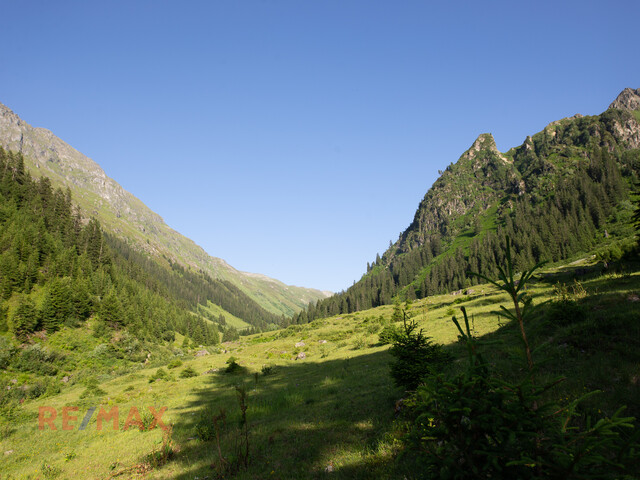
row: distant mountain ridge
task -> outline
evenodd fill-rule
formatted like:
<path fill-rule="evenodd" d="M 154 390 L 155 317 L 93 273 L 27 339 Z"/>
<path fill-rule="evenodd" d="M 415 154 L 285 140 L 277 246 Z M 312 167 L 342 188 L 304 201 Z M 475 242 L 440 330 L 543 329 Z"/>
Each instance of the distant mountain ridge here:
<path fill-rule="evenodd" d="M 25 158 L 25 164 L 34 175 L 50 177 L 54 185 L 70 188 L 75 202 L 90 216 L 94 216 L 100 220 L 105 229 L 124 239 L 133 246 L 142 250 L 162 261 L 170 260 L 202 270 L 213 277 L 230 281 L 270 312 L 290 316 L 297 312 L 310 302 L 327 297 L 329 293 L 313 289 L 287 285 L 277 280 L 258 274 L 250 274 L 236 270 L 222 259 L 210 256 L 193 241 L 170 228 L 159 215 L 109 177 L 99 165 L 57 137 L 50 131 L 43 128 L 35 128 L 24 121 L 9 108 L 0 103 L 0 145 L 8 150 L 22 153 Z"/>

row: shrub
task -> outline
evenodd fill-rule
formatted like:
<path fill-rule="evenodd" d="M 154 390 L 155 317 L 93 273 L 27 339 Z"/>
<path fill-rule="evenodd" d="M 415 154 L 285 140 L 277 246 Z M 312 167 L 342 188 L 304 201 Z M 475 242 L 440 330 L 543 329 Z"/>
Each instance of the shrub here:
<path fill-rule="evenodd" d="M 138 426 L 139 430 L 142 431 L 146 431 L 150 430 L 152 425 L 154 425 L 155 419 L 155 417 L 151 411 L 147 409 L 148 410 L 144 410 L 141 416 L 141 422 Z"/>
<path fill-rule="evenodd" d="M 14 365 L 15 368 L 22 371 L 27 371 L 43 375 L 52 376 L 57 374 L 58 369 L 54 363 L 60 360 L 62 357 L 58 353 L 48 351 L 42 348 L 41 345 L 36 343 L 24 349 L 16 359 Z"/>
<path fill-rule="evenodd" d="M 170 369 L 176 368 L 182 366 L 183 364 L 181 360 L 177 358 L 176 358 L 169 362 L 170 363 L 166 366 Z"/>
<path fill-rule="evenodd" d="M 358 350 L 367 347 L 367 343 L 365 338 L 361 336 L 358 336 L 354 341 L 353 345 L 353 349 Z"/>
<path fill-rule="evenodd" d="M 423 335 L 422 329 L 416 332 L 417 324 L 412 320 L 407 322 L 405 318 L 403 331 L 396 337 L 390 352 L 396 359 L 391 365 L 391 375 L 395 384 L 409 390 L 414 390 L 428 374 L 432 373 L 434 369 L 444 364 L 450 357 L 443 349 L 441 345 L 432 343 L 429 337 Z"/>
<path fill-rule="evenodd" d="M 153 383 L 155 381 L 160 380 L 167 381 L 174 380 L 174 377 L 165 370 L 163 368 L 159 368 L 149 379 L 149 383 Z"/>
<path fill-rule="evenodd" d="M 4 336 L 0 336 L 0 369 L 4 369 L 9 365 L 11 358 L 15 352 L 15 348 L 10 340 Z"/>
<path fill-rule="evenodd" d="M 59 476 L 62 470 L 58 467 L 47 463 L 44 460 L 41 465 L 40 470 L 44 478 L 51 479 L 55 478 Z"/>
<path fill-rule="evenodd" d="M 547 318 L 555 324 L 562 325 L 567 325 L 582 320 L 585 314 L 585 308 L 577 302 L 586 296 L 586 292 L 580 283 L 574 281 L 574 284 L 570 286 L 559 283 L 554 286 L 554 301 L 550 303 L 547 312 Z"/>
<path fill-rule="evenodd" d="M 273 375 L 275 372 L 275 367 L 273 366 L 267 365 L 263 365 L 261 371 L 264 376 Z"/>
<path fill-rule="evenodd" d="M 228 374 L 233 374 L 240 373 L 247 369 L 238 364 L 235 357 L 232 356 L 226 361 L 227 365 L 226 369 L 224 371 Z"/>
<path fill-rule="evenodd" d="M 216 435 L 216 420 L 219 416 L 220 419 L 224 418 L 224 410 L 220 409 L 219 415 L 216 415 L 212 409 L 207 409 L 201 412 L 195 423 L 195 436 L 203 441 L 209 441 L 214 439 Z"/>
<path fill-rule="evenodd" d="M 13 433 L 14 429 L 11 423 L 0 418 L 0 440 L 4 440 L 8 438 Z"/>
<path fill-rule="evenodd" d="M 198 375 L 196 371 L 191 366 L 187 366 L 186 368 L 181 371 L 179 377 L 182 378 L 189 378 L 194 377 Z"/>
<path fill-rule="evenodd" d="M 90 384 L 80 396 L 81 399 L 93 397 L 101 397 L 107 395 L 107 392 L 101 389 L 98 385 L 92 384 Z"/>
<path fill-rule="evenodd" d="M 391 324 L 385 326 L 382 330 L 379 335 L 379 343 L 382 345 L 394 343 L 402 334 L 402 329 L 395 325 Z"/>
<path fill-rule="evenodd" d="M 373 334 L 377 333 L 380 329 L 380 325 L 376 323 L 371 324 L 367 325 L 366 329 L 367 333 L 372 334 Z"/>
<path fill-rule="evenodd" d="M 420 472 L 419 478 L 456 478 L 461 479 L 496 478 L 539 479 L 618 478 L 635 472 L 634 467 L 640 459 L 637 440 L 625 441 L 624 430 L 633 429 L 632 418 L 621 417 L 622 408 L 610 418 L 606 418 L 582 428 L 572 425 L 573 413 L 580 402 L 591 394 L 584 395 L 564 409 L 553 403 L 543 403 L 542 394 L 558 382 L 536 386 L 531 376 L 519 383 L 507 383 L 491 373 L 476 350 L 477 342 L 471 335 L 465 311 L 466 333 L 456 324 L 468 347 L 469 359 L 467 371 L 448 380 L 443 374 L 430 377 L 425 384 L 418 388 L 414 398 L 413 413 L 415 417 L 409 434 L 405 439 L 410 449 L 404 454 L 419 452 L 413 459 L 414 469 Z"/>

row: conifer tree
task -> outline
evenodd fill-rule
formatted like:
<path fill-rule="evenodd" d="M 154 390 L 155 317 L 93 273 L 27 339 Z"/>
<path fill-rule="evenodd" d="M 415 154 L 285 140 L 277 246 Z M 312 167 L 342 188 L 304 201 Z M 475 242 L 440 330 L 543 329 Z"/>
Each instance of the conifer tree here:
<path fill-rule="evenodd" d="M 18 304 L 10 320 L 10 328 L 13 334 L 20 340 L 26 339 L 27 335 L 35 331 L 38 324 L 38 317 L 36 309 L 33 303 L 29 297 L 22 295 L 19 300 Z"/>

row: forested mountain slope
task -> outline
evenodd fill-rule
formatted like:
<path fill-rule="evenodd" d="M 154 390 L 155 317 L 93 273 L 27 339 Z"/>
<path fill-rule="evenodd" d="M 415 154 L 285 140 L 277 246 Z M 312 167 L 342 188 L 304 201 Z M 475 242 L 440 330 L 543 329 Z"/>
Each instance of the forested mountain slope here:
<path fill-rule="evenodd" d="M 494 276 L 496 265 L 501 264 L 504 238 L 509 235 L 518 253 L 517 266 L 524 269 L 539 261 L 555 262 L 582 253 L 598 251 L 603 259 L 620 256 L 633 242 L 628 220 L 633 210 L 629 197 L 640 173 L 640 90 L 625 89 L 602 115 L 586 117 L 579 115 L 553 122 L 542 131 L 526 139 L 522 145 L 505 153 L 499 152 L 490 133 L 481 135 L 456 163 L 449 165 L 422 200 L 410 225 L 381 257 L 376 258 L 360 281 L 346 291 L 312 305 L 293 320 L 300 323 L 328 315 L 351 312 L 390 303 L 396 294 L 411 299 L 465 288 L 476 282 L 465 273 L 470 270 Z"/>
<path fill-rule="evenodd" d="M 70 191 L 54 190 L 48 177 L 34 178 L 26 171 L 22 155 L 5 151 L 0 146 L 0 331 L 10 330 L 19 340 L 40 329 L 52 334 L 63 325 L 76 326 L 94 316 L 100 330 L 125 328 L 140 339 L 162 342 L 174 337 L 176 332 L 192 339 L 195 343 L 214 344 L 219 342 L 218 325 L 224 330 L 224 319 L 208 317 L 199 306 L 210 301 L 257 328 L 264 329 L 280 322 L 281 317 L 263 309 L 229 281 L 213 279 L 203 272 L 193 272 L 174 262 L 168 268 L 132 248 L 116 237 L 104 233 L 97 219 L 86 220 L 82 212 L 73 204 Z"/>
<path fill-rule="evenodd" d="M 117 242 L 110 248 L 97 219 L 85 222 L 73 204 L 69 191 L 54 190 L 47 176 L 34 180 L 25 169 L 22 155 L 7 152 L 0 148 L 0 332 L 9 330 L 19 340 L 24 340 L 36 330 L 52 334 L 64 326 L 78 327 L 92 318 L 95 336 L 108 336 L 115 331 L 126 330 L 140 340 L 161 343 L 173 338 L 177 332 L 199 343 L 214 344 L 220 342 L 216 325 L 191 313 L 189 298 L 184 298 L 170 287 L 170 282 L 135 261 L 130 261 L 117 251 Z M 172 273 L 166 272 L 164 276 L 169 279 Z"/>
<path fill-rule="evenodd" d="M 124 189 L 114 180 L 108 177 L 99 165 L 61 140 L 48 130 L 30 126 L 4 105 L 0 104 L 0 146 L 10 151 L 23 153 L 26 168 L 34 175 L 49 177 L 53 186 L 71 189 L 74 200 L 88 216 L 94 216 L 100 221 L 106 231 L 130 244 L 133 249 L 150 254 L 155 260 L 166 264 L 167 258 L 170 262 L 205 272 L 213 278 L 227 281 L 244 292 L 263 308 L 274 314 L 290 316 L 298 311 L 311 301 L 326 297 L 327 293 L 312 289 L 285 285 L 280 281 L 261 275 L 250 274 L 236 270 L 221 259 L 210 256 L 200 247 L 165 224 L 161 217 Z"/>

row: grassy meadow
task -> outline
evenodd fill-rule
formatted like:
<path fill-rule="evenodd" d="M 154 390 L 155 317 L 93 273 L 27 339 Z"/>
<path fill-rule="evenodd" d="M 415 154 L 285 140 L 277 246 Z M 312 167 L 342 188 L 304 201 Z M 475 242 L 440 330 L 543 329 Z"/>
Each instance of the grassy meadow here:
<path fill-rule="evenodd" d="M 11 421 L 0 426 L 0 479 L 95 478 L 203 479 L 208 478 L 271 479 L 342 478 L 346 479 L 411 478 L 398 455 L 401 446 L 402 422 L 396 411 L 397 401 L 405 396 L 389 377 L 389 345 L 380 345 L 378 337 L 383 327 L 390 324 L 393 306 L 384 307 L 315 321 L 309 324 L 245 337 L 197 359 L 191 351 L 167 364 L 121 374 L 115 372 L 98 376 L 93 384 L 69 382 L 60 393 L 29 400 L 11 413 Z M 555 308 L 551 303 L 540 306 L 536 318 L 527 326 L 541 382 L 560 376 L 566 379 L 546 394 L 563 404 L 593 389 L 602 391 L 584 402 L 581 407 L 595 416 L 611 415 L 620 405 L 627 405 L 627 414 L 640 417 L 640 276 L 637 265 L 628 265 L 616 273 L 582 261 L 579 265 L 542 271 L 528 289 L 536 305 L 563 297 L 571 299 L 572 311 Z M 465 306 L 471 318 L 474 334 L 486 340 L 484 358 L 508 380 L 524 376 L 526 366 L 516 327 L 495 313 L 501 304 L 510 307 L 506 295 L 486 284 L 455 294 L 435 296 L 414 302 L 406 310 L 435 342 L 444 343 L 455 359 L 448 368 L 456 371 L 466 358 L 450 316 L 460 314 L 459 307 Z M 149 407 L 167 409 L 160 418 L 171 430 L 123 428 L 134 406 L 146 426 L 153 419 Z M 118 406 L 118 430 L 106 419 L 99 432 L 96 419 L 101 406 L 106 411 Z M 46 424 L 39 430 L 39 407 L 56 409 L 55 432 Z M 71 429 L 63 431 L 62 410 L 66 405 L 79 407 L 67 422 Z M 85 429 L 79 428 L 89 407 L 97 407 Z M 246 406 L 246 422 L 243 427 L 242 404 Z"/>

